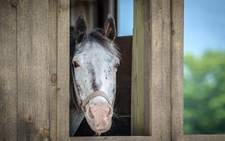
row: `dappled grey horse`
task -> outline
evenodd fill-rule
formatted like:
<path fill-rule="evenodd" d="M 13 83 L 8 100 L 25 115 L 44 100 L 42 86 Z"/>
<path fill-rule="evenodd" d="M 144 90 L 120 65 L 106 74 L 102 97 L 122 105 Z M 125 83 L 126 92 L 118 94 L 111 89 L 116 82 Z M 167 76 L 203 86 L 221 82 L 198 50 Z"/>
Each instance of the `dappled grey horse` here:
<path fill-rule="evenodd" d="M 70 136 L 74 135 L 84 117 L 85 117 L 91 129 L 99 135 L 109 130 L 112 124 L 113 108 L 116 95 L 116 75 L 117 69 L 120 63 L 120 56 L 116 46 L 113 42 L 116 36 L 115 20 L 109 15 L 106 20 L 104 25 L 104 29 L 95 29 L 87 33 L 87 25 L 84 16 L 80 15 L 76 21 L 75 28 L 71 31 L 70 40 Z"/>

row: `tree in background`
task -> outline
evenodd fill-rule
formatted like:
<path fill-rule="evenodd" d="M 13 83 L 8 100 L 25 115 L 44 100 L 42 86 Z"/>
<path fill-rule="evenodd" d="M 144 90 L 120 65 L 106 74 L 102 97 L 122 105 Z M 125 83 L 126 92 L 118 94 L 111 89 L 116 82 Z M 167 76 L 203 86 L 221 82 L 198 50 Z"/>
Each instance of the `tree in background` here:
<path fill-rule="evenodd" d="M 184 134 L 225 134 L 225 51 L 207 51 L 200 57 L 196 57 L 190 54 L 184 55 Z"/>

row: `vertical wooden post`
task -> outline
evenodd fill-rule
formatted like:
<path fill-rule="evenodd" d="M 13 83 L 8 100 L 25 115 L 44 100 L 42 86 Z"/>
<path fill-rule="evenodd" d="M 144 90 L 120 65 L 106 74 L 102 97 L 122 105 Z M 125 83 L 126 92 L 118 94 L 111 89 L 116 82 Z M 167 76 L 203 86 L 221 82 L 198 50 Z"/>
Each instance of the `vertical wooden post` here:
<path fill-rule="evenodd" d="M 69 35 L 70 31 L 69 28 L 70 24 L 69 20 L 70 6 L 70 1 L 66 0 L 58 0 L 58 6 L 57 15 L 58 19 L 57 24 L 58 22 L 57 37 L 58 44 L 57 49 L 57 54 L 58 52 L 57 61 L 57 90 L 57 140 L 61 141 L 62 140 L 68 140 L 69 138 L 69 52 L 70 48 L 69 43 Z"/>
<path fill-rule="evenodd" d="M 171 140 L 171 117 L 170 96 L 171 67 L 170 63 L 171 59 L 171 5 L 170 0 L 134 0 L 134 33 L 133 37 L 132 80 L 132 131 L 133 135 L 152 135 L 154 140 Z"/>
<path fill-rule="evenodd" d="M 183 139 L 183 37 L 184 7 L 184 1 L 182 0 L 172 0 L 172 77 L 171 91 L 172 97 L 172 102 L 171 100 L 172 106 L 172 139 L 175 141 L 179 140 L 180 141 L 184 140 Z"/>
<path fill-rule="evenodd" d="M 51 140 L 56 141 L 57 137 L 57 4 L 58 6 L 57 0 L 49 0 L 49 7 L 48 5 L 49 11 L 48 18 L 48 22 L 49 46 L 49 52 L 48 56 L 49 60 L 49 80 L 51 81 L 49 84 L 49 103 L 50 109 L 49 113 L 50 127 L 49 132 L 50 130 L 50 136 Z"/>
<path fill-rule="evenodd" d="M 56 37 L 54 32 L 56 28 L 56 21 L 52 21 L 48 20 L 55 17 L 49 17 L 54 15 L 54 4 L 50 1 L 43 0 L 33 1 L 29 1 L 17 0 L 17 59 L 18 63 L 17 66 L 18 74 L 17 72 L 18 82 L 18 136 L 18 140 L 34 140 L 45 139 L 49 138 L 50 119 L 49 115 L 50 107 L 49 103 L 50 99 L 50 94 L 52 98 L 51 89 L 56 86 L 51 87 L 52 84 L 51 79 L 51 74 L 48 73 L 56 72 L 56 68 L 54 68 L 56 52 L 53 51 L 56 49 Z"/>
<path fill-rule="evenodd" d="M 0 140 L 17 140 L 17 113 L 18 115 L 17 108 L 17 53 L 16 30 L 16 5 L 12 4 L 8 1 L 3 1 L 1 0 L 0 5 Z"/>
<path fill-rule="evenodd" d="M 171 102 L 170 84 L 171 78 L 171 0 L 151 0 L 150 6 L 151 16 L 150 23 L 151 48 L 151 57 L 150 84 L 150 93 L 152 102 L 151 106 L 152 110 L 152 135 L 154 140 L 170 141 L 171 139 Z"/>
<path fill-rule="evenodd" d="M 144 135 L 144 84 L 144 35 L 144 0 L 134 0 L 134 19 L 133 40 L 132 61 L 132 109 L 131 116 L 132 114 L 132 119 L 131 123 L 132 127 L 132 135 Z"/>

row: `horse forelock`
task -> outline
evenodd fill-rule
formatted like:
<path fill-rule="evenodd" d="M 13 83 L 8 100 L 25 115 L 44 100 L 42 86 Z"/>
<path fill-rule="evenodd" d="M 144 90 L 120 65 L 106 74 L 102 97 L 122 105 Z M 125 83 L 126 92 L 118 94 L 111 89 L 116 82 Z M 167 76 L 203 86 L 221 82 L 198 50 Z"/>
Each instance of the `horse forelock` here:
<path fill-rule="evenodd" d="M 86 44 L 91 43 L 96 43 L 98 44 L 107 50 L 111 53 L 116 56 L 120 59 L 120 54 L 119 49 L 115 43 L 106 37 L 105 37 L 102 29 L 97 28 L 93 30 L 88 33 L 84 41 L 80 43 L 77 49 L 75 50 L 80 50 L 78 51 L 82 52 Z"/>

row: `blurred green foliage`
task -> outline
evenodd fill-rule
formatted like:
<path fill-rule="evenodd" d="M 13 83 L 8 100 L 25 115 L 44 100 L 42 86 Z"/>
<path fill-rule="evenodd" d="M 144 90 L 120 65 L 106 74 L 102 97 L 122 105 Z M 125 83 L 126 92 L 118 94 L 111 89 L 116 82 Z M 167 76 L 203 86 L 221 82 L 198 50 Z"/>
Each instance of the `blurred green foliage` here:
<path fill-rule="evenodd" d="M 184 57 L 184 134 L 225 134 L 225 51 L 207 51 L 200 57 L 187 54 Z"/>

